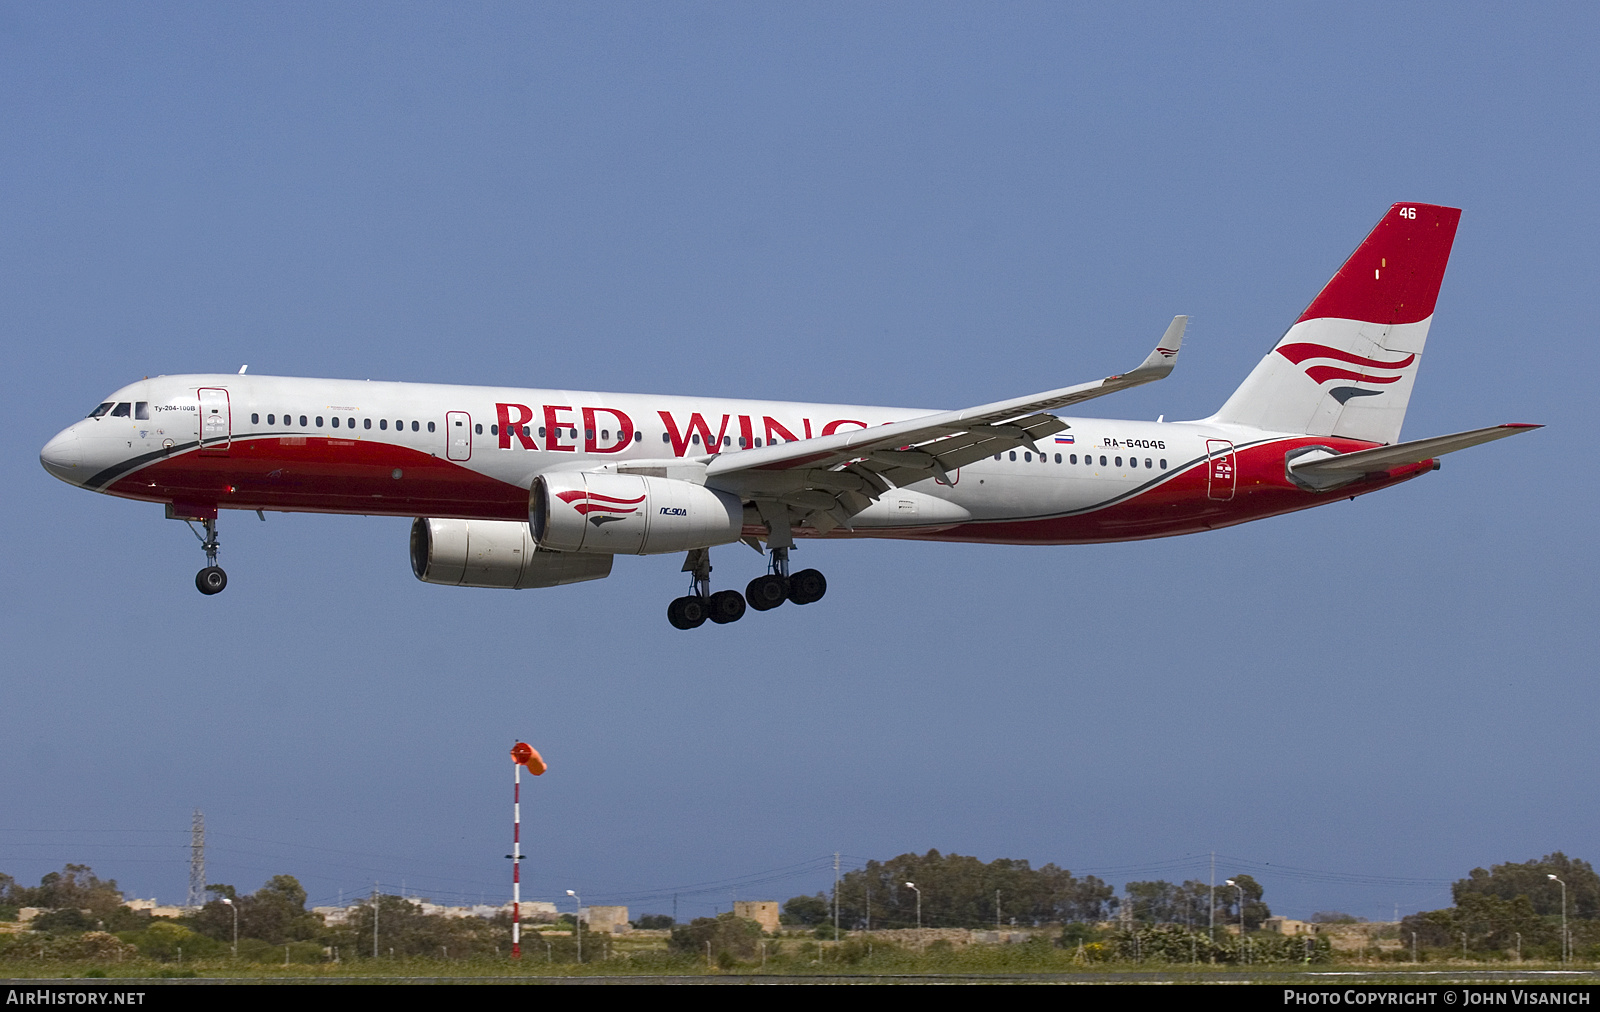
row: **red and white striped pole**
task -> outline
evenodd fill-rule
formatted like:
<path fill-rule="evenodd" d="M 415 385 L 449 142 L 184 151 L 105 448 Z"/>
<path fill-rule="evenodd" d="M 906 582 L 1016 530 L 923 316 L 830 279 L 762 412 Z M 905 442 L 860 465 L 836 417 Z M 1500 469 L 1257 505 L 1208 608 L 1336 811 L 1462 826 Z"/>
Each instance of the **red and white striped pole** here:
<path fill-rule="evenodd" d="M 510 856 L 513 862 L 513 897 L 512 956 L 515 960 L 520 958 L 520 772 L 525 765 L 531 774 L 537 776 L 545 772 L 547 766 L 538 752 L 526 743 L 518 741 L 512 748 L 511 755 L 514 760 L 513 851 Z"/>
<path fill-rule="evenodd" d="M 514 765 L 513 845 L 513 879 L 512 958 L 520 960 L 520 784 L 521 762 Z"/>

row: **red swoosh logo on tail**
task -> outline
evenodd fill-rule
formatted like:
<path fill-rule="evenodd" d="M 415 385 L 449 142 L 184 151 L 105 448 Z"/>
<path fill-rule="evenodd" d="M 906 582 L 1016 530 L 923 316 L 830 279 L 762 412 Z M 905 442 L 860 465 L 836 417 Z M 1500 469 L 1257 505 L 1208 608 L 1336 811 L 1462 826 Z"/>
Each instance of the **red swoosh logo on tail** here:
<path fill-rule="evenodd" d="M 1315 358 L 1327 358 L 1359 366 L 1381 369 L 1402 369 L 1412 364 L 1415 360 L 1415 354 L 1407 355 L 1404 359 L 1394 362 L 1385 362 L 1313 343 L 1294 343 L 1275 349 L 1278 353 L 1297 365 L 1308 359 Z"/>

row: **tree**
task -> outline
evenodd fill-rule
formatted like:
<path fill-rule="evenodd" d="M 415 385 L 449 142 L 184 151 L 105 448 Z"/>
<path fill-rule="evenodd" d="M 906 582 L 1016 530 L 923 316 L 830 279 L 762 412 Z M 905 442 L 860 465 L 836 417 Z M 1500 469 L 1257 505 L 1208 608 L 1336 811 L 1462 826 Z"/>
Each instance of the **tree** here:
<path fill-rule="evenodd" d="M 761 926 L 755 921 L 737 917 L 730 912 L 721 914 L 715 918 L 696 918 L 687 925 L 673 926 L 669 947 L 672 952 L 705 955 L 709 943 L 711 955 L 724 965 L 731 959 L 749 959 L 758 955 L 762 934 Z"/>
<path fill-rule="evenodd" d="M 1561 912 L 1562 886 L 1548 877 L 1554 873 L 1566 884 L 1567 910 L 1569 917 L 1584 919 L 1600 918 L 1600 877 L 1588 862 L 1569 858 L 1559 851 L 1536 860 L 1496 865 L 1487 870 L 1476 868 L 1452 886 L 1452 896 L 1458 907 L 1468 895 L 1491 895 L 1507 901 L 1526 895 L 1538 915 L 1559 916 Z"/>
<path fill-rule="evenodd" d="M 88 865 L 65 864 L 63 871 L 48 873 L 41 878 L 40 885 L 34 888 L 17 887 L 12 879 L 7 889 L 7 902 L 19 906 L 33 906 L 51 909 L 71 908 L 90 911 L 93 918 L 102 920 L 112 915 L 123 903 L 115 880 L 99 880 Z"/>
<path fill-rule="evenodd" d="M 1128 882 L 1125 887 L 1127 910 L 1133 920 L 1150 924 L 1175 923 L 1180 921 L 1180 888 L 1165 880 Z"/>
<path fill-rule="evenodd" d="M 1094 876 L 1079 879 L 1051 863 L 1034 870 L 1026 860 L 1000 859 L 985 864 L 976 858 L 932 850 L 922 855 L 907 853 L 884 862 L 869 861 L 865 867 L 845 874 L 839 885 L 841 925 L 877 927 L 908 927 L 917 924 L 918 896 L 906 883 L 914 882 L 920 890 L 923 926 L 993 927 L 997 920 L 1024 924 L 1067 921 L 1094 921 L 1102 919 L 1117 906 L 1113 888 Z"/>
<path fill-rule="evenodd" d="M 219 940 L 231 941 L 236 914 L 239 937 L 259 939 L 277 945 L 316 938 L 322 926 L 318 918 L 304 909 L 306 892 L 292 875 L 276 875 L 252 895 L 240 897 L 232 886 L 217 884 L 206 888 L 217 897 L 204 905 L 190 921 L 197 932 Z M 223 897 L 232 900 L 232 908 L 222 901 Z"/>
<path fill-rule="evenodd" d="M 1244 901 L 1244 926 L 1247 931 L 1259 930 L 1263 921 L 1272 915 L 1270 909 L 1262 900 L 1264 893 L 1263 887 L 1249 874 L 1239 874 L 1232 877 L 1237 886 L 1218 887 L 1217 896 L 1219 903 L 1219 923 L 1239 923 L 1238 903 L 1241 889 Z"/>
<path fill-rule="evenodd" d="M 822 893 L 811 896 L 796 896 L 787 901 L 782 908 L 784 923 L 808 926 L 817 925 L 831 920 L 831 908 L 829 902 Z"/>

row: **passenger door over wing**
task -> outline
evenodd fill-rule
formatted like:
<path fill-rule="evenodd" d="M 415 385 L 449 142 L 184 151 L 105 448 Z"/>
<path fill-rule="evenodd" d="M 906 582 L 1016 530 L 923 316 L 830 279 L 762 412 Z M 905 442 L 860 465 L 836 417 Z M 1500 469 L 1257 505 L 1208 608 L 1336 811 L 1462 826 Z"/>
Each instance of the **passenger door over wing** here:
<path fill-rule="evenodd" d="M 469 461 L 472 453 L 472 432 L 470 415 L 462 411 L 448 411 L 446 418 L 447 459 L 454 461 Z"/>

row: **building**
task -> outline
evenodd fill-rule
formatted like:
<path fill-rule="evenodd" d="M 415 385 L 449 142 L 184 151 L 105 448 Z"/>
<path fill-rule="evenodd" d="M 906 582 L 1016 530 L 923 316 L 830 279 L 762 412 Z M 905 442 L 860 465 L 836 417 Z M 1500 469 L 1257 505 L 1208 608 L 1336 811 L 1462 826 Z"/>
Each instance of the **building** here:
<path fill-rule="evenodd" d="M 779 929 L 779 903 L 775 901 L 734 901 L 733 912 L 736 917 L 756 921 L 765 933 L 777 933 Z"/>
<path fill-rule="evenodd" d="M 123 905 L 135 912 L 148 912 L 152 917 L 171 918 L 177 918 L 195 912 L 193 909 L 171 905 L 160 905 L 155 898 L 145 899 L 133 898 L 125 901 Z"/>
<path fill-rule="evenodd" d="M 627 906 L 598 906 L 590 905 L 581 911 L 582 919 L 590 931 L 614 934 L 626 933 L 632 930 L 629 923 Z"/>

